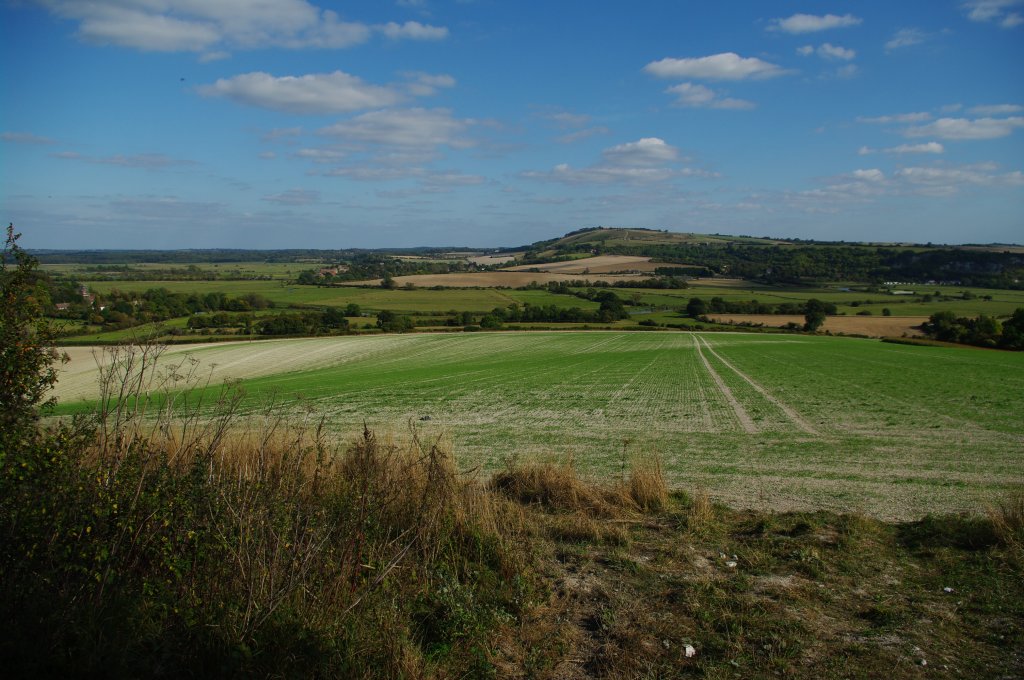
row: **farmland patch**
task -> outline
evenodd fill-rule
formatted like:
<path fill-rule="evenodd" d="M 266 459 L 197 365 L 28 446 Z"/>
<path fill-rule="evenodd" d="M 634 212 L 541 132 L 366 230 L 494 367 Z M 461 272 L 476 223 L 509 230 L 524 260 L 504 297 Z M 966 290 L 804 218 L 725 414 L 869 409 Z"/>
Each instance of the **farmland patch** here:
<path fill-rule="evenodd" d="M 273 394 L 284 405 L 297 397 L 327 414 L 336 432 L 343 437 L 366 425 L 402 437 L 412 423 L 425 437 L 445 435 L 454 441 L 462 468 L 498 469 L 508 455 L 571 455 L 582 471 L 601 478 L 621 474 L 629 455 L 642 451 L 661 454 L 672 484 L 686 488 L 705 486 L 719 499 L 747 508 L 856 510 L 888 518 L 917 517 L 927 512 L 975 510 L 1024 479 L 1024 354 L 965 349 L 890 345 L 864 339 L 729 333 L 505 333 L 341 337 L 173 347 L 164 358 L 181 360 L 187 353 L 209 368 L 212 381 L 240 378 L 246 391 L 245 407 L 254 409 Z M 95 364 L 88 350 L 76 347 L 56 389 L 65 411 L 95 392 Z"/>

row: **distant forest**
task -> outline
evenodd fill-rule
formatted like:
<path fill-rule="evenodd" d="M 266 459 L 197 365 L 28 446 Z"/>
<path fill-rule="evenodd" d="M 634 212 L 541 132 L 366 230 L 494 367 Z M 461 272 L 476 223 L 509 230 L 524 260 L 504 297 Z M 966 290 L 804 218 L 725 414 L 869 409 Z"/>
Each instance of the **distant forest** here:
<path fill-rule="evenodd" d="M 754 239 L 714 237 L 704 241 L 673 241 L 669 233 L 664 240 L 616 241 L 615 230 L 578 230 L 563 238 L 538 242 L 525 247 L 521 263 L 548 262 L 588 255 L 628 255 L 649 257 L 665 265 L 659 274 L 724 276 L 774 283 L 797 284 L 809 281 L 833 281 L 935 283 L 1005 289 L 1024 289 L 1024 253 L 997 249 L 984 250 L 950 246 L 875 245 L 794 241 L 758 242 Z M 122 265 L 135 263 L 200 264 L 247 262 L 290 263 L 312 267 L 348 263 L 349 269 L 334 276 L 334 280 L 349 280 L 415 273 L 446 273 L 475 268 L 449 255 L 457 248 L 414 248 L 410 249 L 282 250 L 132 250 L 32 251 L 41 263 L 50 264 Z M 427 256 L 451 261 L 430 263 L 403 263 L 392 258 L 399 254 Z"/>

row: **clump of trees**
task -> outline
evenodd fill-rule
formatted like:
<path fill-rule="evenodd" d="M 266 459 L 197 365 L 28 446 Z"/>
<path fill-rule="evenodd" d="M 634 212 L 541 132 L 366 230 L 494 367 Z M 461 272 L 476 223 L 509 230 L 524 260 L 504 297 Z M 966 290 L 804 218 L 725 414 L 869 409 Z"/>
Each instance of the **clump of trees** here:
<path fill-rule="evenodd" d="M 1024 350 L 1024 308 L 1018 308 L 1007 320 L 1000 322 L 997 318 L 983 314 L 973 318 L 961 317 L 950 311 L 937 312 L 929 317 L 929 321 L 921 326 L 927 336 L 937 340 L 986 347 L 1016 350 Z"/>
<path fill-rule="evenodd" d="M 711 313 L 716 314 L 768 314 L 791 315 L 806 315 L 810 313 L 817 319 L 820 315 L 835 315 L 838 311 L 837 306 L 833 303 L 821 301 L 813 298 L 803 303 L 768 303 L 756 300 L 726 300 L 722 297 L 716 296 L 707 301 L 699 297 L 692 297 L 687 304 L 686 311 L 688 316 L 695 318 Z"/>

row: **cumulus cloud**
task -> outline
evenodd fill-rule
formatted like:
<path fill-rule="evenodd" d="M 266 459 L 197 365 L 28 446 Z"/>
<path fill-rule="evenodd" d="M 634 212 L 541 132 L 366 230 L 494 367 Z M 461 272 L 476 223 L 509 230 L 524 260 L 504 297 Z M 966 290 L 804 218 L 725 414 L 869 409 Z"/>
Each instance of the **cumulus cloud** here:
<path fill-rule="evenodd" d="M 55 140 L 28 132 L 7 131 L 0 133 L 0 141 L 22 144 L 41 145 L 47 145 L 54 144 Z"/>
<path fill-rule="evenodd" d="M 817 48 L 818 55 L 827 59 L 834 59 L 848 61 L 853 59 L 857 55 L 854 50 L 830 44 L 831 43 L 824 43 Z"/>
<path fill-rule="evenodd" d="M 975 115 L 986 116 L 1000 116 L 1004 115 L 1008 116 L 1017 113 L 1024 112 L 1024 106 L 1013 104 L 1000 104 L 998 105 L 982 105 L 971 107 L 968 112 Z"/>
<path fill-rule="evenodd" d="M 857 117 L 856 121 L 860 123 L 875 124 L 914 123 L 927 121 L 931 119 L 931 114 L 924 112 L 913 112 L 911 113 L 906 113 L 880 116 L 876 117 Z"/>
<path fill-rule="evenodd" d="M 807 45 L 797 48 L 797 53 L 802 56 L 809 56 L 816 53 L 820 57 L 825 59 L 849 61 L 855 58 L 856 54 L 855 50 L 833 45 L 830 43 L 824 43 L 816 48 L 812 45 Z"/>
<path fill-rule="evenodd" d="M 350 47 L 366 42 L 375 31 L 391 39 L 435 40 L 446 38 L 449 29 L 412 22 L 398 23 L 390 22 L 372 27 L 362 22 L 344 20 L 337 12 L 319 7 L 305 0 L 90 0 L 43 0 L 43 4 L 55 15 L 78 23 L 78 36 L 89 42 L 132 48 L 144 51 L 186 51 L 202 53 L 201 61 L 227 57 L 224 47 L 250 49 L 271 46 L 295 49 L 310 48 L 338 49 Z"/>
<path fill-rule="evenodd" d="M 798 13 L 784 19 L 773 19 L 769 29 L 792 34 L 802 34 L 816 32 L 836 28 L 855 26 L 862 23 L 862 19 L 851 14 L 840 15 L 828 14 L 821 16 Z"/>
<path fill-rule="evenodd" d="M 599 162 L 584 168 L 575 168 L 565 163 L 557 165 L 549 172 L 527 172 L 522 175 L 531 179 L 554 180 L 570 184 L 609 184 L 614 183 L 641 184 L 662 182 L 677 177 L 715 177 L 714 173 L 687 167 L 677 167 L 678 163 L 688 160 L 681 157 L 677 148 L 656 137 L 648 137 L 632 142 L 616 145 L 605 149 Z"/>
<path fill-rule="evenodd" d="M 941 118 L 929 124 L 909 127 L 902 133 L 908 137 L 916 137 L 931 136 L 943 139 L 958 140 L 976 140 L 993 139 L 1008 136 L 1017 128 L 1024 127 L 1024 117 L 1018 116 L 998 119 L 987 117 L 975 119 L 957 118 Z"/>
<path fill-rule="evenodd" d="M 879 182 L 884 181 L 885 177 L 884 173 L 878 169 L 859 169 L 854 171 L 850 174 L 854 179 L 872 182 Z"/>
<path fill-rule="evenodd" d="M 372 111 L 321 129 L 319 134 L 344 138 L 350 141 L 408 148 L 446 146 L 457 148 L 466 148 L 474 144 L 464 135 L 475 120 L 454 118 L 448 109 L 411 108 L 407 109 Z"/>
<path fill-rule="evenodd" d="M 969 19 L 976 22 L 996 23 L 1004 28 L 1012 28 L 1024 23 L 1024 17 L 1019 13 L 1010 10 L 1015 7 L 1021 5 L 1024 0 L 970 0 L 961 6 L 966 10 Z"/>
<path fill-rule="evenodd" d="M 408 21 L 401 24 L 394 22 L 389 22 L 380 26 L 379 29 L 385 36 L 391 39 L 438 40 L 443 40 L 448 36 L 449 32 L 447 28 L 427 25 L 414 21 Z"/>
<path fill-rule="evenodd" d="M 653 166 L 672 162 L 678 159 L 679 155 L 677 148 L 656 137 L 649 137 L 633 142 L 621 144 L 606 149 L 601 153 L 607 163 L 614 165 L 623 166 Z"/>
<path fill-rule="evenodd" d="M 754 103 L 746 100 L 726 97 L 722 97 L 713 90 L 703 85 L 691 83 L 682 83 L 668 88 L 665 92 L 676 96 L 675 106 L 690 108 L 737 109 L 750 109 L 755 107 Z"/>
<path fill-rule="evenodd" d="M 571 132 L 567 133 L 556 138 L 556 141 L 563 144 L 570 144 L 593 136 L 610 134 L 610 129 L 604 126 L 594 126 Z"/>
<path fill-rule="evenodd" d="M 897 31 L 885 44 L 885 50 L 890 51 L 908 47 L 923 43 L 927 39 L 927 35 L 921 30 L 916 28 L 905 28 Z"/>
<path fill-rule="evenodd" d="M 254 72 L 217 80 L 214 84 L 201 86 L 198 92 L 209 97 L 222 96 L 243 104 L 298 114 L 333 114 L 394 105 L 406 100 L 406 94 L 397 86 L 372 85 L 355 76 L 339 71 L 331 73 L 276 77 L 264 72 Z M 449 76 L 431 76 L 427 74 L 416 74 L 414 82 L 404 89 L 412 95 L 432 95 L 438 87 L 454 85 L 454 80 Z"/>
<path fill-rule="evenodd" d="M 902 184 L 905 191 L 927 195 L 944 196 L 956 194 L 963 186 L 996 187 L 1017 187 L 1024 186 L 1024 173 L 1017 171 L 1006 173 L 997 172 L 998 168 L 993 162 L 953 167 L 908 167 L 897 170 L 894 174 L 894 179 Z"/>
<path fill-rule="evenodd" d="M 657 77 L 668 78 L 688 78 L 714 80 L 768 79 L 788 73 L 779 66 L 754 57 L 744 58 L 733 52 L 729 52 L 696 58 L 666 58 L 649 63 L 643 70 Z"/>
<path fill-rule="evenodd" d="M 409 92 L 417 96 L 429 96 L 435 94 L 438 89 L 445 89 L 454 87 L 457 81 L 451 76 L 447 74 L 431 74 L 420 72 L 406 72 L 401 75 L 411 81 L 405 85 Z"/>
<path fill-rule="evenodd" d="M 875 153 L 896 154 L 920 154 L 924 153 L 937 154 L 942 154 L 945 150 L 942 144 L 933 141 L 931 142 L 916 144 L 907 144 L 881 149 L 873 149 L 865 146 L 860 148 L 858 152 L 861 156 Z"/>

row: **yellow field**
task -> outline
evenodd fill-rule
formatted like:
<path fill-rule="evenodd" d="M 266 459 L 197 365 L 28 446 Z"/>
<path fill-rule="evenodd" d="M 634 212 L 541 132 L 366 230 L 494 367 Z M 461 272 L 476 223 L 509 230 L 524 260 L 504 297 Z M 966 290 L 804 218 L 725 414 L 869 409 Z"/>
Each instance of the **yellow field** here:
<path fill-rule="evenodd" d="M 854 334 L 879 337 L 921 336 L 920 325 L 929 319 L 925 316 L 829 316 L 821 329 L 835 333 Z M 739 324 L 743 323 L 758 324 L 770 327 L 782 327 L 789 323 L 804 324 L 804 317 L 799 315 L 713 314 L 708 317 L 719 323 L 730 323 Z"/>
<path fill-rule="evenodd" d="M 448 287 L 508 287 L 515 288 L 528 285 L 533 282 L 544 284 L 554 281 L 570 281 L 584 278 L 590 281 L 604 281 L 609 282 L 643 280 L 651 277 L 640 274 L 614 275 L 607 274 L 589 275 L 558 273 L 541 273 L 521 271 L 494 271 L 490 272 L 474 272 L 443 274 L 416 275 L 393 277 L 399 288 L 409 283 L 419 287 L 443 286 Z M 380 285 L 381 279 L 347 282 L 342 285 L 355 286 Z"/>
<path fill-rule="evenodd" d="M 505 271 L 526 271 L 530 269 L 538 269 L 543 272 L 573 274 L 582 274 L 586 272 L 594 274 L 601 274 L 621 272 L 652 272 L 658 267 L 663 265 L 651 262 L 648 257 L 630 256 L 606 255 L 561 262 L 506 267 Z"/>

